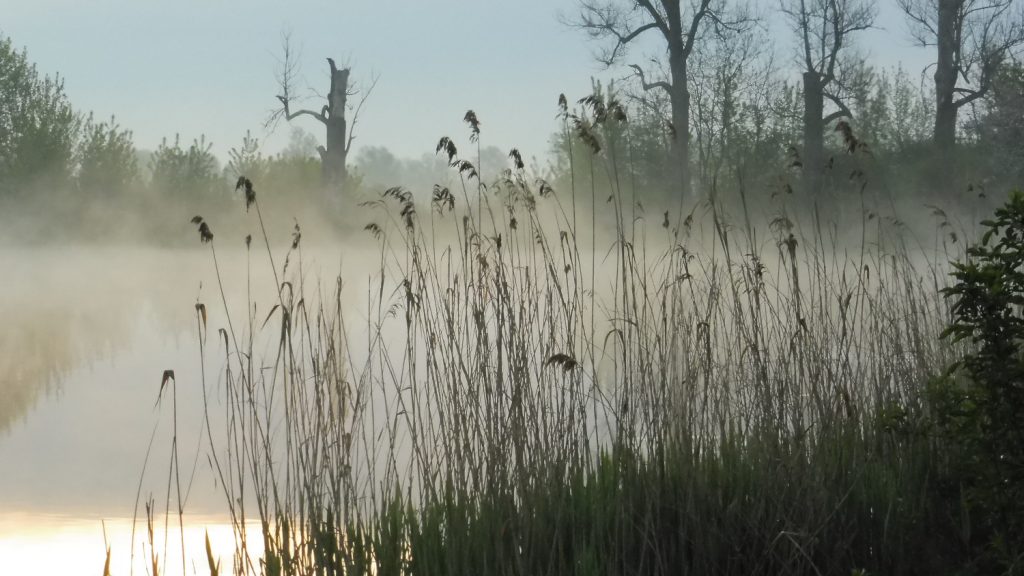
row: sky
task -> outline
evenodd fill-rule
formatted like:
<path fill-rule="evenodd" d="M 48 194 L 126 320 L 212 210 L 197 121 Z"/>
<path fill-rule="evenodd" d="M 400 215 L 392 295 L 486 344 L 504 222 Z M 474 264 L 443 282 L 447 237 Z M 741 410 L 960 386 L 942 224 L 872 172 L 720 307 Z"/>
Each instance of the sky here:
<path fill-rule="evenodd" d="M 418 158 L 433 151 L 438 138 L 448 135 L 464 142 L 468 133 L 460 120 L 472 108 L 482 122 L 482 144 L 520 148 L 527 157 L 544 157 L 554 129 L 557 97 L 564 92 L 572 101 L 588 94 L 593 77 L 606 81 L 627 74 L 621 70 L 605 70 L 592 59 L 596 45 L 561 21 L 574 12 L 575 0 L 379 0 L 373 1 L 329 0 L 0 0 L 0 32 L 25 49 L 44 74 L 60 73 L 74 106 L 104 119 L 114 114 L 121 125 L 132 130 L 137 148 L 150 149 L 179 133 L 184 144 L 204 134 L 222 160 L 250 129 L 268 155 L 281 151 L 288 143 L 289 127 L 281 124 L 271 133 L 263 125 L 275 105 L 282 34 L 289 33 L 300 57 L 300 86 L 314 109 L 321 105 L 312 92 L 326 92 L 328 81 L 326 56 L 351 66 L 357 87 L 376 77 L 379 82 L 360 115 L 354 146 L 385 146 L 399 157 Z M 912 47 L 894 0 L 879 0 L 877 28 L 860 37 L 859 46 L 884 67 L 901 62 L 910 73 L 918 73 L 929 61 L 930 54 Z M 774 20 L 770 25 L 780 62 L 790 62 L 789 30 Z M 753 7 L 769 14 L 777 10 L 778 0 L 752 0 Z M 322 139 L 317 122 L 306 117 L 294 123 Z"/>

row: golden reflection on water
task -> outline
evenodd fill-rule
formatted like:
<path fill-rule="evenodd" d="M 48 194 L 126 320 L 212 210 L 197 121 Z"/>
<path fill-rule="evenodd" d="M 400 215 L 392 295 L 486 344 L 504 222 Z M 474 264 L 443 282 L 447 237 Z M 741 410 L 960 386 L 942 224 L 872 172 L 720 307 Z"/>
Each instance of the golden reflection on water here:
<path fill-rule="evenodd" d="M 0 285 L 0 488 L 0 574 L 102 574 L 106 550 L 102 517 L 130 512 L 145 453 L 146 440 L 160 414 L 153 407 L 160 371 L 171 366 L 188 375 L 187 365 L 164 366 L 172 358 L 181 361 L 179 336 L 189 334 L 200 283 L 206 275 L 204 254 L 196 251 L 108 249 L 47 248 L 0 250 L 0 267 L 5 273 Z M 185 527 L 187 573 L 207 573 L 204 537 L 208 529 L 212 545 L 228 574 L 234 549 L 233 531 L 223 518 L 190 516 Z M 132 557 L 132 519 L 116 518 L 105 522 L 106 541 L 111 547 L 112 575 L 148 574 L 149 545 L 145 541 L 145 519 L 136 525 L 134 561 Z M 161 574 L 182 574 L 180 531 L 168 525 L 166 556 L 162 551 L 164 536 L 160 525 Z M 160 437 L 157 452 L 167 443 Z M 155 489 L 147 481 L 146 493 Z"/>
<path fill-rule="evenodd" d="M 72 574 L 102 574 L 108 544 L 111 550 L 111 576 L 143 575 L 152 573 L 149 546 L 144 517 L 135 524 L 134 555 L 132 559 L 133 526 L 131 519 L 86 520 L 72 517 L 26 513 L 0 513 L 0 563 L 4 575 L 66 576 Z M 234 535 L 231 525 L 221 518 L 185 515 L 185 574 L 208 574 L 205 539 L 208 533 L 215 557 L 219 560 L 222 574 L 233 574 Z M 156 545 L 161 575 L 182 574 L 181 533 L 173 517 L 166 533 L 166 554 L 164 548 L 163 522 L 157 526 Z M 246 526 L 252 562 L 263 553 L 259 525 L 254 523 Z"/>
<path fill-rule="evenodd" d="M 0 407 L 0 575 L 102 574 L 107 544 L 111 547 L 112 575 L 151 574 L 145 519 L 136 524 L 133 547 L 131 511 L 151 431 L 156 428 L 153 458 L 144 478 L 143 497 L 165 490 L 170 427 L 167 411 L 154 406 L 162 370 L 175 369 L 181 384 L 179 417 L 189 462 L 197 450 L 205 454 L 205 444 L 199 443 L 201 398 L 195 344 L 197 299 L 208 304 L 211 327 L 225 324 L 208 252 L 196 250 L 61 248 L 0 249 Z M 188 504 L 184 533 L 187 574 L 209 574 L 204 546 L 207 531 L 224 573 L 231 573 L 235 538 L 226 518 L 206 515 L 223 510 L 223 496 L 213 483 L 202 458 Z M 225 252 L 221 265 L 233 316 L 245 318 L 248 265 L 244 252 Z M 158 526 L 157 544 L 162 574 L 182 574 L 180 534 L 173 517 L 165 537 L 162 521 Z M 265 316 L 273 301 L 274 283 L 266 264 L 253 263 L 253 313 Z M 258 526 L 249 526 L 250 555 L 263 553 Z M 320 261 L 334 262 L 332 249 Z M 309 279 L 323 279 L 318 269 Z"/>

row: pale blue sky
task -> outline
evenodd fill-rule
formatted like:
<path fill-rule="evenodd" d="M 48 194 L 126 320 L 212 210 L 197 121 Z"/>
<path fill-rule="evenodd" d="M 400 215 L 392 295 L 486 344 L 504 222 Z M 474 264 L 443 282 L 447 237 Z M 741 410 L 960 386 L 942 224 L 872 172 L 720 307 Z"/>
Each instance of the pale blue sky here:
<path fill-rule="evenodd" d="M 413 157 L 429 152 L 442 134 L 466 140 L 461 118 L 467 109 L 474 109 L 483 123 L 483 142 L 506 148 L 518 146 L 529 156 L 544 156 L 555 124 L 556 100 L 563 91 L 573 100 L 587 94 L 592 75 L 607 80 L 623 72 L 602 70 L 590 57 L 594 46 L 580 33 L 559 24 L 558 13 L 572 13 L 574 0 L 381 0 L 366 2 L 339 0 L 0 0 L 0 31 L 25 48 L 44 73 L 61 72 L 74 105 L 104 118 L 115 113 L 121 125 L 133 129 L 137 147 L 154 149 L 162 137 L 180 133 L 184 141 L 205 134 L 221 157 L 251 129 L 271 154 L 287 144 L 288 126 L 280 126 L 274 135 L 265 134 L 262 123 L 275 104 L 275 78 L 282 31 L 289 30 L 300 52 L 305 87 L 324 91 L 327 55 L 351 65 L 357 82 L 378 73 L 380 80 L 359 121 L 356 146 L 384 145 L 400 156 Z M 911 48 L 893 0 L 879 0 L 879 29 L 861 37 L 860 45 L 881 65 L 904 61 L 908 71 L 916 75 L 931 55 Z M 789 63 L 788 29 L 775 26 L 780 62 Z M 758 10 L 776 12 L 778 0 L 754 1 Z M 298 123 L 320 137 L 317 124 L 307 120 Z"/>

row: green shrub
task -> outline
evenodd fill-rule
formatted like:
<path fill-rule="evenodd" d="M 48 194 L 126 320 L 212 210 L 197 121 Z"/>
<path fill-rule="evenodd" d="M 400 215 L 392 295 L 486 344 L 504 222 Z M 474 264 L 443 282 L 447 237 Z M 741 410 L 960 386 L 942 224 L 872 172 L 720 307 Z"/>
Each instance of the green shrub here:
<path fill-rule="evenodd" d="M 980 244 L 968 248 L 966 262 L 954 263 L 955 284 L 943 290 L 944 295 L 955 300 L 952 307 L 953 321 L 943 335 L 956 341 L 969 340 L 973 347 L 963 360 L 953 366 L 949 374 L 965 373 L 968 383 L 961 390 L 950 384 L 942 394 L 938 411 L 940 428 L 952 439 L 959 455 L 956 464 L 960 475 L 975 542 L 984 547 L 980 552 L 982 562 L 995 562 L 1008 573 L 1024 572 L 1024 424 L 1021 419 L 1024 408 L 1024 361 L 1020 345 L 1024 337 L 1024 194 L 1016 191 L 1005 205 L 996 211 L 994 219 L 981 222 L 985 230 Z"/>

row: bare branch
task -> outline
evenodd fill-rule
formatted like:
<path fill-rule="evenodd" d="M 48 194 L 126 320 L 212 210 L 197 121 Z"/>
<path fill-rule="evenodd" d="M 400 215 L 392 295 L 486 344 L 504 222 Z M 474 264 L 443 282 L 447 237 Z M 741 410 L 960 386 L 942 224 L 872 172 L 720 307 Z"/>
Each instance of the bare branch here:
<path fill-rule="evenodd" d="M 645 32 L 658 27 L 656 23 L 648 23 L 638 27 L 624 36 L 618 36 L 618 42 L 620 46 L 624 46 Z"/>
<path fill-rule="evenodd" d="M 637 64 L 632 64 L 628 66 L 633 69 L 640 81 L 642 89 L 645 91 L 649 91 L 659 87 L 667 93 L 671 93 L 671 85 L 665 81 L 658 81 L 651 83 L 647 82 L 643 71 Z"/>
<path fill-rule="evenodd" d="M 379 75 L 375 75 L 372 79 L 369 87 L 363 94 L 355 108 L 353 114 L 348 130 L 349 132 L 347 141 L 345 147 L 346 154 L 351 150 L 352 144 L 355 138 L 355 129 L 358 122 L 361 110 L 366 101 L 369 99 L 379 80 Z"/>
<path fill-rule="evenodd" d="M 708 14 L 711 0 L 701 0 L 699 8 L 694 14 L 691 20 L 683 51 L 684 58 L 689 56 L 692 52 L 693 48 L 701 22 Z"/>
<path fill-rule="evenodd" d="M 671 35 L 671 30 L 669 25 L 661 14 L 653 5 L 649 0 L 637 0 L 637 4 L 641 7 L 645 9 L 664 36 L 667 38 Z"/>
<path fill-rule="evenodd" d="M 823 96 L 837 106 L 838 110 L 827 115 L 823 119 L 823 123 L 826 125 L 840 118 L 853 118 L 853 114 L 845 103 L 838 96 L 828 92 L 823 92 Z"/>
<path fill-rule="evenodd" d="M 568 24 L 583 30 L 592 38 L 599 40 L 606 38 L 612 39 L 613 43 L 602 50 L 595 58 L 604 65 L 610 67 L 626 53 L 629 44 L 648 31 L 658 30 L 667 37 L 668 29 L 660 17 L 638 25 L 631 21 L 630 14 L 614 2 L 600 2 L 589 0 L 582 0 L 580 4 L 580 12 L 579 19 Z M 657 11 L 651 9 L 653 14 L 657 15 Z M 637 2 L 641 7 L 645 3 Z M 649 2 L 644 2 L 649 6 Z"/>
<path fill-rule="evenodd" d="M 276 97 L 282 107 L 272 112 L 265 123 L 266 129 L 273 130 L 282 117 L 288 122 L 300 116 L 307 115 L 326 123 L 326 116 L 323 112 L 319 113 L 304 109 L 292 112 L 290 108 L 293 100 L 293 90 L 300 71 L 297 57 L 292 42 L 290 32 L 282 32 L 281 42 L 282 48 L 282 55 L 277 80 L 280 92 Z"/>
<path fill-rule="evenodd" d="M 897 4 L 908 20 L 910 36 L 921 47 L 934 45 L 934 40 L 938 33 L 936 28 L 937 24 L 935 20 L 936 14 L 932 5 L 925 0 L 897 0 Z"/>
<path fill-rule="evenodd" d="M 835 80 L 837 67 L 844 51 L 850 45 L 853 34 L 874 27 L 876 5 L 870 0 L 781 0 L 781 8 L 800 40 L 800 56 L 804 71 L 818 74 L 823 85 L 827 86 Z"/>
<path fill-rule="evenodd" d="M 289 102 L 284 97 L 279 95 L 277 98 L 282 103 L 283 109 L 283 116 L 288 122 L 300 116 L 307 115 L 312 117 L 324 123 L 327 123 L 327 118 L 324 113 L 320 112 L 320 113 L 306 109 L 302 109 L 292 112 L 289 109 Z"/>
<path fill-rule="evenodd" d="M 955 76 L 957 85 L 945 88 L 963 96 L 952 103 L 955 108 L 959 108 L 987 95 L 992 79 L 1002 62 L 1024 45 L 1024 13 L 1011 14 L 1011 9 L 1018 5 L 1015 0 L 962 0 L 950 3 L 946 0 L 897 0 L 898 5 L 906 17 L 910 28 L 911 37 L 921 46 L 939 46 L 939 14 L 945 14 L 952 27 L 950 63 L 946 73 Z"/>

